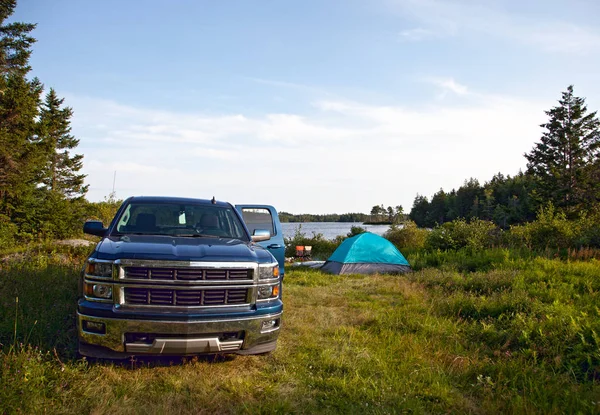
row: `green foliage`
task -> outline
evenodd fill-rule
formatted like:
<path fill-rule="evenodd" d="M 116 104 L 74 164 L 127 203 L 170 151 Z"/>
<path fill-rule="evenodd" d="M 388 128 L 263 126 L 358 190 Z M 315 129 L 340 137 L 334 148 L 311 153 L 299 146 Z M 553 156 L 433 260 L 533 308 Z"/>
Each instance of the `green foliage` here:
<path fill-rule="evenodd" d="M 0 213 L 3 223 L 8 219 L 13 226 L 2 226 L 0 239 L 7 241 L 0 244 L 10 243 L 15 237 L 21 241 L 30 241 L 36 238 L 63 238 L 79 234 L 85 213 L 85 194 L 88 188 L 83 185 L 84 175 L 77 173 L 82 167 L 82 156 L 69 153 L 80 143 L 70 133 L 70 119 L 73 111 L 68 107 L 62 108 L 64 99 L 60 99 L 52 88 L 47 95 L 45 102 L 41 102 L 43 86 L 37 78 L 29 80 L 27 76 L 32 44 L 36 41 L 29 35 L 36 25 L 15 22 L 6 24 L 16 5 L 15 1 L 6 0 L 0 6 Z"/>
<path fill-rule="evenodd" d="M 16 225 L 6 216 L 0 214 L 0 250 L 6 249 L 12 246 L 15 242 L 15 237 L 17 233 L 18 229 Z"/>
<path fill-rule="evenodd" d="M 51 88 L 41 108 L 38 126 L 39 135 L 38 140 L 46 155 L 46 162 L 40 173 L 41 184 L 51 191 L 70 199 L 84 196 L 89 186 L 84 186 L 85 175 L 78 173 L 83 165 L 83 155 L 71 155 L 70 151 L 77 147 L 80 141 L 71 135 L 70 119 L 73 113 L 72 109 L 68 107 L 61 108 L 65 99 L 59 99 L 54 89 Z"/>
<path fill-rule="evenodd" d="M 401 226 L 392 225 L 388 231 L 383 236 L 394 244 L 397 248 L 403 252 L 410 250 L 418 250 L 424 247 L 429 232 L 427 230 L 418 228 L 414 221 L 407 221 Z"/>
<path fill-rule="evenodd" d="M 279 214 L 280 221 L 285 223 L 312 222 L 364 222 L 368 219 L 368 215 L 361 213 L 328 214 L 324 214 L 320 215 L 316 214 L 293 214 L 282 211 Z"/>
<path fill-rule="evenodd" d="M 409 219 L 415 222 L 418 226 L 423 227 L 427 227 L 429 218 L 428 217 L 429 206 L 430 206 L 428 198 L 425 196 L 417 194 L 413 203 L 412 209 L 409 214 Z"/>
<path fill-rule="evenodd" d="M 476 179 L 467 180 L 458 190 L 447 192 L 441 189 L 432 197 L 431 202 L 425 196 L 417 195 L 409 216 L 418 226 L 432 228 L 437 225 L 460 218 L 467 219 L 476 218 L 493 222 L 503 229 L 508 228 L 510 224 L 520 223 L 531 220 L 535 217 L 533 203 L 529 195 L 533 186 L 532 177 L 520 173 L 513 177 L 497 174 L 482 187 Z"/>
<path fill-rule="evenodd" d="M 89 203 L 87 207 L 87 215 L 86 219 L 91 219 L 100 220 L 106 227 L 110 224 L 117 212 L 123 201 L 116 199 L 114 194 L 111 194 L 102 201 L 98 202 Z"/>
<path fill-rule="evenodd" d="M 593 172 L 597 166 L 600 147 L 600 121 L 596 116 L 596 112 L 588 113 L 584 98 L 573 96 L 573 88 L 571 84 L 563 94 L 558 105 L 546 112 L 549 118 L 548 122 L 542 125 L 545 130 L 540 140 L 526 157 L 528 162 L 528 171 L 536 180 L 536 195 L 542 203 L 551 202 L 558 207 L 565 208 L 571 213 L 596 201 L 600 200 Z"/>
<path fill-rule="evenodd" d="M 536 221 L 531 222 L 523 225 L 511 227 L 510 238 L 512 245 L 521 246 L 538 249 L 553 248 L 566 248 L 574 246 L 576 240 L 579 233 L 579 228 L 577 222 L 569 221 L 563 212 L 558 212 L 550 202 L 546 207 L 540 208 Z"/>
<path fill-rule="evenodd" d="M 578 220 L 579 228 L 579 233 L 578 238 L 575 244 L 578 247 L 600 247 L 600 208 L 595 211 L 591 211 L 588 213 L 583 213 Z"/>
<path fill-rule="evenodd" d="M 465 248 L 477 250 L 497 245 L 499 241 L 499 229 L 492 222 L 476 219 L 468 222 L 463 219 L 458 219 L 451 222 L 445 223 L 436 227 L 429 233 L 425 244 L 428 249 L 437 250 L 455 250 Z"/>
<path fill-rule="evenodd" d="M 364 228 L 360 226 L 354 226 L 354 224 L 351 228 L 350 232 L 347 235 L 347 237 L 351 237 L 367 232 L 367 229 Z"/>

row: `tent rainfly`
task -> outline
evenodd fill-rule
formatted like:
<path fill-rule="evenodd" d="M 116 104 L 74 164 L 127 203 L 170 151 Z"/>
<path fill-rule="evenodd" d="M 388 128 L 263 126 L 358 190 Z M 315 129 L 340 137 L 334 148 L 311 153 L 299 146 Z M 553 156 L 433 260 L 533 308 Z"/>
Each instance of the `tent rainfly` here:
<path fill-rule="evenodd" d="M 366 232 L 347 239 L 338 247 L 321 268 L 324 271 L 336 274 L 363 274 L 386 273 L 405 273 L 410 271 L 410 265 L 406 259 L 391 242 L 384 238 L 375 234 Z"/>

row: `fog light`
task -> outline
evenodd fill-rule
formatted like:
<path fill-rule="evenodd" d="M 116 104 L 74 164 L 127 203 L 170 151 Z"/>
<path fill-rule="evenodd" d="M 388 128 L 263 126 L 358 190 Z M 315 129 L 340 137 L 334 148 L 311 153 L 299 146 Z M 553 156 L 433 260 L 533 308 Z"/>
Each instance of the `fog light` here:
<path fill-rule="evenodd" d="M 83 327 L 82 327 L 84 331 L 99 334 L 105 334 L 106 332 L 106 328 L 104 323 L 100 322 L 96 322 L 85 320 L 83 322 Z"/>
<path fill-rule="evenodd" d="M 112 289 L 110 286 L 101 284 L 97 284 L 93 285 L 93 293 L 95 297 L 99 298 L 108 299 L 112 298 Z"/>
<path fill-rule="evenodd" d="M 278 325 L 278 320 L 268 320 L 262 322 L 261 332 L 265 332 L 273 329 L 277 327 Z"/>

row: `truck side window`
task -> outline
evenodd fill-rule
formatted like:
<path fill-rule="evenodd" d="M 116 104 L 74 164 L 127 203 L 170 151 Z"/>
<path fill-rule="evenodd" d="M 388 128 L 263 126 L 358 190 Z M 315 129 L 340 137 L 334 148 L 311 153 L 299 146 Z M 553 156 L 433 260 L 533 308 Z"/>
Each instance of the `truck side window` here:
<path fill-rule="evenodd" d="M 276 234 L 273 223 L 273 219 L 269 210 L 264 208 L 242 208 L 242 214 L 243 218 L 250 233 L 252 235 L 256 229 L 264 229 L 268 230 L 272 236 Z"/>

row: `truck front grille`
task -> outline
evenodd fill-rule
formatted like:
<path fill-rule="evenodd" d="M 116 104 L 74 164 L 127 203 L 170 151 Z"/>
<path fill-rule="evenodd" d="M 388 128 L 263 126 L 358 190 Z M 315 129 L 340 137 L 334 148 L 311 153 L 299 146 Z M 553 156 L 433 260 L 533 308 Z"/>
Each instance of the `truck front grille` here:
<path fill-rule="evenodd" d="M 182 306 L 184 307 L 197 306 L 209 306 L 238 305 L 248 303 L 248 288 L 208 289 L 193 289 L 187 290 L 183 289 L 179 290 L 169 289 L 125 287 L 125 304 L 130 305 Z"/>
<path fill-rule="evenodd" d="M 129 279 L 146 280 L 195 281 L 204 280 L 208 281 L 213 280 L 219 280 L 240 281 L 253 279 L 253 270 L 249 269 L 213 269 L 191 268 L 167 268 L 137 267 L 129 266 L 125 268 L 125 278 Z"/>

